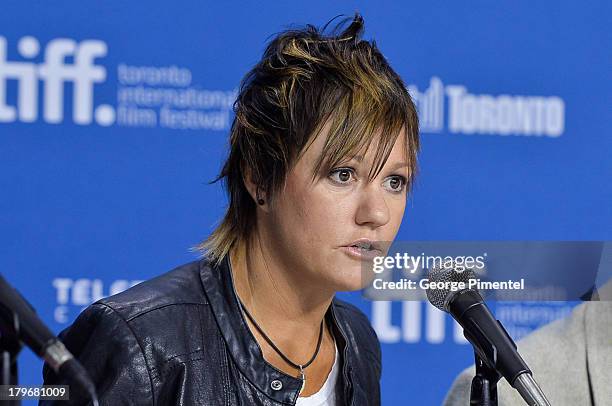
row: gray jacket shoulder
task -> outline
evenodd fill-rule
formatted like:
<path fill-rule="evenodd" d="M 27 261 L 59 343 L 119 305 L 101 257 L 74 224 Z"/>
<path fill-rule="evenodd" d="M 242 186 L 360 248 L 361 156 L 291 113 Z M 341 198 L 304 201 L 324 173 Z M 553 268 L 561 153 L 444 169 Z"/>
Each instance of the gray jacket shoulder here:
<path fill-rule="evenodd" d="M 609 342 L 607 349 L 587 348 L 589 342 L 595 337 L 610 336 L 610 325 L 603 318 L 612 311 L 612 302 L 586 302 L 577 306 L 568 317 L 552 322 L 517 342 L 519 352 L 531 369 L 534 377 L 539 384 L 551 403 L 556 405 L 603 404 L 591 401 L 592 381 L 594 373 L 612 375 L 609 371 L 595 371 L 589 363 L 596 359 L 609 357 L 612 350 L 612 342 Z M 474 367 L 472 366 L 465 370 L 456 378 L 444 402 L 444 406 L 459 406 L 468 405 L 471 380 L 474 375 Z M 503 378 L 498 385 L 499 406 L 521 406 L 525 403 L 518 394 Z M 594 393 L 595 397 L 603 399 L 610 394 Z M 601 385 L 596 390 L 611 390 Z M 596 356 L 592 353 L 600 350 Z"/>

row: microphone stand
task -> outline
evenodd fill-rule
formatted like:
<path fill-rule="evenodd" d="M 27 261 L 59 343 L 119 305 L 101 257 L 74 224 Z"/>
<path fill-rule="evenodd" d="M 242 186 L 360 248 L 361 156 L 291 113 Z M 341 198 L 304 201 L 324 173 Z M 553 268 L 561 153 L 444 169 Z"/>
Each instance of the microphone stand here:
<path fill-rule="evenodd" d="M 498 406 L 497 387 L 497 382 L 501 379 L 501 374 L 494 368 L 487 365 L 480 356 L 476 350 L 474 350 L 475 358 L 476 373 L 472 380 L 470 395 L 470 406 Z"/>
<path fill-rule="evenodd" d="M 0 385 L 18 385 L 18 369 L 17 358 L 22 348 L 22 344 L 18 338 L 17 332 L 19 331 L 19 319 L 13 314 L 8 318 L 0 317 L 0 359 L 1 363 L 0 374 Z M 9 406 L 17 406 L 21 405 L 21 400 L 15 400 L 11 401 L 5 400 L 0 403 Z M 12 320 L 12 325 L 6 322 L 6 320 Z M 0 307 L 0 312 L 7 310 Z"/>

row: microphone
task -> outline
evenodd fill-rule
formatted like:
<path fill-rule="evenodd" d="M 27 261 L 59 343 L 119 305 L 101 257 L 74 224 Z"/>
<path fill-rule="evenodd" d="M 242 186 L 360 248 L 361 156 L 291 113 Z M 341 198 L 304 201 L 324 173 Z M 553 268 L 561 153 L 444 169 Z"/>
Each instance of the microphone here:
<path fill-rule="evenodd" d="M 0 335 L 12 335 L 31 349 L 36 355 L 45 360 L 58 375 L 64 376 L 76 383 L 89 394 L 92 399 L 94 406 L 98 404 L 95 387 L 91 381 L 87 372 L 66 348 L 62 342 L 56 337 L 52 333 L 36 314 L 35 310 L 19 292 L 15 289 L 0 274 Z M 1 331 L 5 329 L 9 331 Z"/>
<path fill-rule="evenodd" d="M 476 276 L 473 271 L 469 270 L 458 272 L 453 269 L 435 268 L 429 271 L 429 282 L 435 285 L 436 289 L 426 289 L 427 298 L 433 306 L 450 314 L 463 328 L 466 339 L 473 345 L 476 352 L 486 365 L 496 370 L 505 378 L 510 385 L 516 389 L 529 406 L 550 406 L 549 402 L 532 376 L 532 372 L 518 352 L 516 345 L 503 326 L 492 314 L 477 290 L 468 288 L 470 280 L 475 280 Z M 454 285 L 463 287 L 454 291 L 450 287 Z"/>

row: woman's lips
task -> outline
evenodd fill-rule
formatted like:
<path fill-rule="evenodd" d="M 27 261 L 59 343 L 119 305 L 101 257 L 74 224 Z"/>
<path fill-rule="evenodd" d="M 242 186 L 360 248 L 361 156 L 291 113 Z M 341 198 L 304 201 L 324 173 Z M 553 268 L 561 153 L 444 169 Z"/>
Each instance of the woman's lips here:
<path fill-rule="evenodd" d="M 368 260 L 373 260 L 373 258 L 381 255 L 381 251 L 377 249 L 371 248 L 373 249 L 364 249 L 359 247 L 353 246 L 341 246 L 342 251 L 346 253 L 351 258 L 363 261 Z"/>

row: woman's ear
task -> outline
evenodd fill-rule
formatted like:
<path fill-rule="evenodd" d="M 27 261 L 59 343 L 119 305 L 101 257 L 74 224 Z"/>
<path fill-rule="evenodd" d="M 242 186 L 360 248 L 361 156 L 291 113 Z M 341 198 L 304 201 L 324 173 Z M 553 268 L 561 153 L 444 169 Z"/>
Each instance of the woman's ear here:
<path fill-rule="evenodd" d="M 248 169 L 243 172 L 243 180 L 245 187 L 253 200 L 259 206 L 266 212 L 268 205 L 267 195 L 261 186 L 260 186 L 253 180 L 252 171 Z"/>
<path fill-rule="evenodd" d="M 255 202 L 256 200 L 257 187 L 252 177 L 252 172 L 250 169 L 246 169 L 242 171 L 243 175 L 242 177 L 245 187 L 250 195 Z"/>

